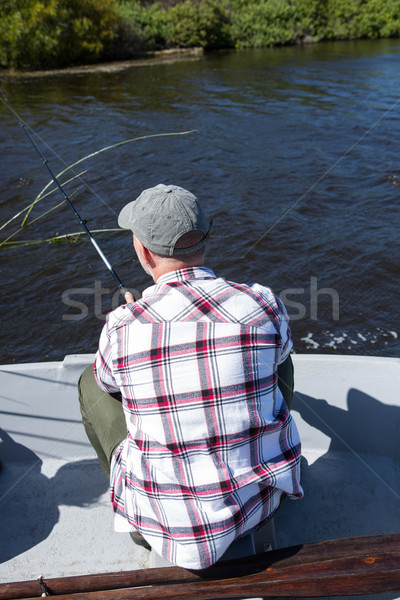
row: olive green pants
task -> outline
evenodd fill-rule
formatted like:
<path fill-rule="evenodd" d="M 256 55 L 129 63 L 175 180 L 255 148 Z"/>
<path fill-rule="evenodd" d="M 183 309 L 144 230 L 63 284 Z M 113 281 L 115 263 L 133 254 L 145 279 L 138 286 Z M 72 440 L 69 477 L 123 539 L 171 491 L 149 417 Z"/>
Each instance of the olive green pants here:
<path fill-rule="evenodd" d="M 116 448 L 127 435 L 127 428 L 120 394 L 109 394 L 100 390 L 94 377 L 93 366 L 92 364 L 83 371 L 78 384 L 80 408 L 84 427 L 89 440 L 97 454 L 101 467 L 109 480 L 110 474 L 110 468 L 112 456 Z"/>
<path fill-rule="evenodd" d="M 116 447 L 126 438 L 127 428 L 120 394 L 108 394 L 99 389 L 94 377 L 93 366 L 91 365 L 83 371 L 78 384 L 80 407 L 84 427 L 89 440 L 96 451 L 101 467 L 109 480 L 111 460 Z M 278 368 L 278 385 L 290 410 L 292 403 L 294 382 L 292 361 L 290 355 Z"/>

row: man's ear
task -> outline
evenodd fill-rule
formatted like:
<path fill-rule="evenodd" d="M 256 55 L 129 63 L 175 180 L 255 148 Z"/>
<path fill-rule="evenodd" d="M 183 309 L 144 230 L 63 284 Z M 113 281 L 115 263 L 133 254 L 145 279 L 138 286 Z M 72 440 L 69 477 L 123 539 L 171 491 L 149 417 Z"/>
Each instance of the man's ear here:
<path fill-rule="evenodd" d="M 155 264 L 153 253 L 146 247 L 142 244 L 140 242 L 142 255 L 146 263 L 152 268 L 154 268 Z"/>
<path fill-rule="evenodd" d="M 144 253 L 144 252 L 146 249 L 137 237 L 133 234 L 133 244 L 136 254 L 138 254 L 138 251 L 142 256 Z"/>
<path fill-rule="evenodd" d="M 135 250 L 137 254 L 139 253 L 141 258 L 145 263 L 145 264 L 151 266 L 149 267 L 154 268 L 155 264 L 153 255 L 151 251 L 146 247 L 145 247 L 139 239 L 134 237 L 134 244 Z"/>

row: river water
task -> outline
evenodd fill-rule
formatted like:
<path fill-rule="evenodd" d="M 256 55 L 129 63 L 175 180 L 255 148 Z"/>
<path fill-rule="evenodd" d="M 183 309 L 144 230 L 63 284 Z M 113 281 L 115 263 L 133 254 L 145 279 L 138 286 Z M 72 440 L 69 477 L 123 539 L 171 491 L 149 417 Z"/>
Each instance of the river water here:
<path fill-rule="evenodd" d="M 16 110 L 47 145 L 40 145 L 56 174 L 64 168 L 53 151 L 68 164 L 109 145 L 140 136 L 195 130 L 188 135 L 148 138 L 105 151 L 75 167 L 75 173 L 86 171 L 83 178 L 65 186 L 91 230 L 115 228 L 118 211 L 145 188 L 161 182 L 181 185 L 196 193 L 214 224 L 207 264 L 223 277 L 241 282 L 259 281 L 280 293 L 291 317 L 295 352 L 399 356 L 400 195 L 399 129 L 400 121 L 399 40 L 328 43 L 310 46 L 219 53 L 101 71 L 4 78 L 0 84 Z M 115 282 L 88 240 L 60 244 L 42 243 L 1 248 L 2 302 L 1 363 L 60 360 L 65 354 L 95 352 L 105 313 L 120 301 Z M 7 107 L 0 105 L 0 219 L 1 225 L 29 204 L 49 180 L 48 173 Z M 141 290 L 151 283 L 134 258 L 129 235 L 121 233 L 96 234 L 99 244 L 126 286 Z M 24 242 L 80 231 L 79 225 L 70 209 L 64 204 L 12 238 Z M 30 214 L 31 221 L 63 200 L 57 192 L 42 200 Z M 0 231 L 3 240 L 19 228 L 22 216 Z"/>

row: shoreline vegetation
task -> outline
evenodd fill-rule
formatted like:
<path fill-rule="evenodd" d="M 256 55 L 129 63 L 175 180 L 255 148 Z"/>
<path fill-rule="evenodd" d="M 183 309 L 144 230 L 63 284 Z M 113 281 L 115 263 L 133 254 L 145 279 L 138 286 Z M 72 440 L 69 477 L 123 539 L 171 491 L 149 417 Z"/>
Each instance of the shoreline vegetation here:
<path fill-rule="evenodd" d="M 22 71 L 46 71 L 91 65 L 113 63 L 167 56 L 172 57 L 176 54 L 238 48 L 254 48 L 311 43 L 328 40 L 370 39 L 400 37 L 400 0 L 159 0 L 155 2 L 150 0 L 0 0 L 0 73 Z"/>

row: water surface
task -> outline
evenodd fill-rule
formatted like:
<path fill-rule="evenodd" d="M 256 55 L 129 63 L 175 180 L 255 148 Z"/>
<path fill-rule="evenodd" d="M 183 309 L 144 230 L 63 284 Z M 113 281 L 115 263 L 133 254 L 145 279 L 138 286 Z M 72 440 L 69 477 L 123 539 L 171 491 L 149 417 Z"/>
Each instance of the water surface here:
<path fill-rule="evenodd" d="M 185 186 L 199 197 L 214 225 L 207 262 L 219 275 L 241 282 L 258 281 L 281 293 L 291 316 L 295 351 L 392 356 L 399 355 L 399 276 L 400 174 L 398 139 L 400 119 L 399 40 L 328 43 L 310 46 L 216 53 L 172 63 L 135 66 L 118 71 L 77 73 L 3 79 L 2 87 L 16 110 L 67 165 L 103 147 L 130 138 L 161 133 L 194 130 L 190 135 L 147 139 L 107 151 L 83 163 L 85 185 L 74 182 L 66 188 L 91 229 L 115 228 L 118 211 L 145 188 L 161 182 Z M 57 360 L 70 353 L 95 352 L 105 313 L 119 302 L 115 282 L 88 241 L 78 243 L 40 244 L 2 250 L 2 329 L 1 362 Z M 0 220 L 1 224 L 31 202 L 49 180 L 48 174 L 6 106 L 0 105 Z M 97 234 L 99 244 L 125 284 L 142 291 L 150 282 L 135 259 L 128 234 Z M 17 240 L 37 240 L 80 230 L 70 208 L 62 206 L 16 236 Z M 54 194 L 36 206 L 30 218 L 34 218 L 62 201 L 61 195 Z M 45 145 L 40 146 L 57 173 L 64 167 Z M 4 237 L 17 229 L 18 220 L 1 232 Z"/>

